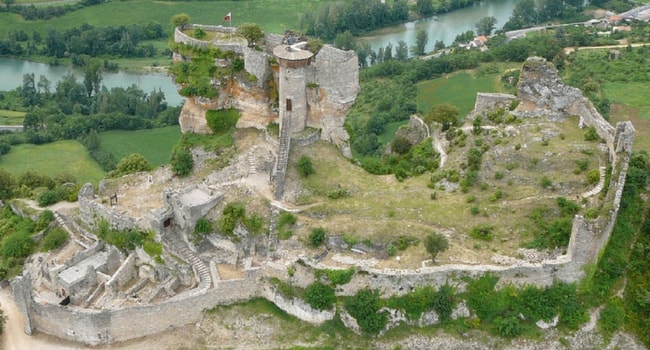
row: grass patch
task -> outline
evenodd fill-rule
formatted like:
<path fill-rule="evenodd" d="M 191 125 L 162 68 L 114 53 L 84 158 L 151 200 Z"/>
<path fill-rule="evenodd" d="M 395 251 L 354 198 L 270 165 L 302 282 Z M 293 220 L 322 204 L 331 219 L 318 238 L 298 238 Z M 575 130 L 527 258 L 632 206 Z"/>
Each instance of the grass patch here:
<path fill-rule="evenodd" d="M 0 159 L 0 167 L 8 171 L 16 176 L 26 171 L 31 171 L 52 177 L 61 173 L 69 173 L 75 176 L 78 184 L 83 184 L 87 182 L 91 182 L 97 186 L 99 180 L 104 179 L 105 173 L 97 163 L 91 159 L 85 147 L 76 141 L 59 141 L 53 143 L 42 145 L 23 144 L 12 147 L 11 151 Z"/>
<path fill-rule="evenodd" d="M 650 119 L 650 101 L 647 97 L 647 91 L 650 86 L 650 83 L 646 82 L 606 82 L 604 85 L 605 94 L 609 98 L 611 102 L 628 106 L 638 109 L 638 117 L 645 119 Z"/>
<path fill-rule="evenodd" d="M 48 28 L 57 28 L 60 32 L 85 23 L 100 27 L 112 26 L 117 27 L 126 23 L 146 23 L 152 21 L 162 23 L 171 35 L 173 28 L 169 22 L 172 16 L 181 13 L 187 13 L 192 23 L 210 24 L 214 25 L 229 24 L 221 20 L 229 12 L 233 13 L 233 26 L 237 26 L 247 22 L 259 23 L 265 32 L 281 33 L 286 29 L 300 29 L 298 13 L 304 13 L 306 9 L 314 6 L 312 0 L 273 0 L 193 2 L 189 8 L 186 2 L 162 2 L 150 0 L 134 0 L 130 1 L 111 1 L 74 11 L 63 16 L 44 21 L 25 21 L 21 16 L 10 13 L 0 13 L 0 38 L 7 38 L 9 32 L 23 30 L 30 34 L 34 31 L 40 32 L 45 39 Z M 318 5 L 326 3 L 335 1 L 321 0 Z M 286 10 L 291 7 L 291 11 Z"/>
<path fill-rule="evenodd" d="M 23 125 L 23 120 L 24 118 L 25 112 L 12 111 L 8 110 L 0 110 L 0 125 Z"/>
<path fill-rule="evenodd" d="M 384 146 L 393 141 L 394 137 L 395 139 L 396 131 L 403 125 L 407 125 L 409 121 L 405 119 L 404 121 L 392 122 L 385 125 L 384 132 L 380 135 L 378 135 L 378 139 L 380 143 Z"/>
<path fill-rule="evenodd" d="M 417 83 L 418 94 L 417 99 L 418 110 L 423 113 L 427 113 L 433 106 L 443 102 L 452 104 L 458 107 L 460 117 L 463 118 L 474 108 L 477 92 L 507 92 L 500 82 L 500 74 L 492 74 L 480 77 L 476 77 L 469 71 L 462 71 L 460 72 L 451 74 L 444 77 Z"/>
<path fill-rule="evenodd" d="M 132 131 L 114 130 L 103 132 L 99 134 L 102 150 L 113 154 L 117 161 L 133 153 L 138 153 L 144 156 L 149 162 L 154 167 L 169 163 L 171 151 L 181 138 L 180 126 L 169 126 L 162 128 Z"/>

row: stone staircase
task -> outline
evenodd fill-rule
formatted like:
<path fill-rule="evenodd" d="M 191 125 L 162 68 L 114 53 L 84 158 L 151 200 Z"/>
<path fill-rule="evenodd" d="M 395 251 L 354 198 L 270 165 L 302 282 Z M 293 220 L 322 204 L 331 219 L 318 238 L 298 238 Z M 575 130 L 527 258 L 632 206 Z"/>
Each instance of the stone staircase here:
<path fill-rule="evenodd" d="M 598 184 L 592 189 L 591 190 L 586 192 L 581 195 L 583 198 L 587 198 L 595 195 L 599 193 L 603 190 L 605 182 L 606 176 L 606 167 L 600 165 L 599 169 L 599 173 L 600 175 Z"/>
<path fill-rule="evenodd" d="M 290 147 L 291 114 L 287 113 L 282 120 L 282 126 L 280 132 L 280 143 L 276 167 L 275 188 L 275 198 L 278 199 L 282 198 L 284 190 L 285 179 Z"/>
<path fill-rule="evenodd" d="M 249 170 L 248 173 L 251 174 L 256 174 L 257 172 L 257 164 L 255 156 L 255 151 L 257 150 L 258 146 L 256 145 L 251 148 L 251 149 L 248 153 L 247 158 L 249 166 Z"/>
<path fill-rule="evenodd" d="M 70 238 L 85 249 L 89 249 L 93 242 L 92 240 L 82 235 L 80 235 L 70 227 L 66 217 L 65 217 L 56 211 L 53 211 L 54 218 L 58 225 L 69 234 Z"/>
<path fill-rule="evenodd" d="M 184 298 L 188 296 L 193 296 L 205 293 L 212 285 L 211 273 L 209 268 L 183 241 L 173 234 L 165 234 L 165 240 L 168 244 L 168 246 L 173 254 L 177 255 L 178 257 L 191 265 L 196 275 L 198 275 L 199 281 L 197 287 L 175 296 L 174 298 Z"/>

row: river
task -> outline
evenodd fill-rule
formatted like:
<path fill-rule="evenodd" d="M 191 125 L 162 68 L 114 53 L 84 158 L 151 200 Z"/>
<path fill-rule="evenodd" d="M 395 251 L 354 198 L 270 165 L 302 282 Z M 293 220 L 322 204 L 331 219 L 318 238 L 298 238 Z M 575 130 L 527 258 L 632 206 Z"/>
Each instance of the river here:
<path fill-rule="evenodd" d="M 456 36 L 468 30 L 475 30 L 475 23 L 483 17 L 494 16 L 497 20 L 496 28 L 501 28 L 509 18 L 518 0 L 485 0 L 470 7 L 457 10 L 434 17 L 409 22 L 395 26 L 385 28 L 369 33 L 358 40 L 368 42 L 375 51 L 380 47 L 385 47 L 390 41 L 395 49 L 399 40 L 404 40 L 409 47 L 414 46 L 417 31 L 423 29 L 430 35 L 425 51 L 432 51 L 437 40 L 442 40 L 446 45 L 450 45 Z M 76 75 L 78 80 L 82 81 L 82 73 L 65 66 L 53 66 L 46 64 L 8 58 L 0 58 L 0 91 L 11 90 L 21 86 L 24 74 L 34 73 L 37 81 L 40 75 L 46 76 L 51 83 L 52 91 L 60 79 L 71 71 Z M 178 94 L 177 88 L 170 77 L 163 73 L 139 74 L 122 72 L 114 73 L 105 72 L 103 76 L 102 84 L 108 88 L 119 87 L 127 87 L 134 84 L 147 93 L 155 89 L 161 89 L 164 93 L 169 106 L 176 106 L 182 103 L 183 97 Z"/>
<path fill-rule="evenodd" d="M 40 75 L 44 75 L 51 83 L 51 90 L 54 90 L 57 82 L 70 72 L 74 73 L 79 81 L 83 81 L 83 75 L 79 70 L 75 70 L 67 66 L 53 66 L 47 64 L 15 59 L 7 58 L 0 58 L 0 91 L 12 90 L 22 85 L 24 74 L 34 73 L 37 83 Z M 160 89 L 165 95 L 166 100 L 170 106 L 177 106 L 181 104 L 184 98 L 178 94 L 177 88 L 173 82 L 171 77 L 163 73 L 138 74 L 123 72 L 112 73 L 104 71 L 103 75 L 102 84 L 108 88 L 121 87 L 125 88 L 134 84 L 146 93 Z"/>
<path fill-rule="evenodd" d="M 450 45 L 458 34 L 471 30 L 476 31 L 475 25 L 482 17 L 492 16 L 497 19 L 496 28 L 502 28 L 509 18 L 518 0 L 484 0 L 469 7 L 457 10 L 437 16 L 409 22 L 381 29 L 371 32 L 358 40 L 368 42 L 373 50 L 377 51 L 380 47 L 385 47 L 390 41 L 394 50 L 400 40 L 405 41 L 409 47 L 414 46 L 416 41 L 416 33 L 420 30 L 425 30 L 428 34 L 428 41 L 425 52 L 433 51 L 436 40 L 442 40 L 446 46 Z"/>

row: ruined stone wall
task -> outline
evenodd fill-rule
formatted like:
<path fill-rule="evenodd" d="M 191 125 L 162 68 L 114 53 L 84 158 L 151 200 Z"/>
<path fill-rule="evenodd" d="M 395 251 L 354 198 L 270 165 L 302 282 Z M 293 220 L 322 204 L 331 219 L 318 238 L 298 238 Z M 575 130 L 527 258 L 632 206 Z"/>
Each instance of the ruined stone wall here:
<path fill-rule="evenodd" d="M 90 345 L 96 345 L 122 341 L 159 333 L 178 327 L 193 323 L 201 319 L 203 311 L 218 305 L 226 305 L 260 296 L 257 273 L 253 272 L 246 279 L 221 281 L 212 289 L 203 294 L 195 294 L 183 299 L 142 306 L 137 306 L 111 310 L 96 310 L 80 308 L 73 306 L 45 305 L 34 301 L 31 295 L 31 280 L 28 275 L 15 279 L 12 285 L 14 299 L 25 319 L 25 328 L 29 335 L 34 330 L 61 338 Z"/>
<path fill-rule="evenodd" d="M 105 219 L 110 224 L 111 228 L 119 230 L 126 230 L 135 228 L 139 228 L 145 230 L 149 229 L 149 223 L 142 220 L 138 220 L 132 217 L 126 215 L 126 211 L 120 211 L 119 207 L 111 207 L 108 203 L 105 205 L 99 202 L 95 199 L 91 199 L 80 196 L 78 199 L 80 213 L 79 214 L 80 218 L 87 224 L 94 227 L 97 219 Z"/>
<path fill-rule="evenodd" d="M 307 126 L 322 129 L 321 139 L 331 142 L 340 147 L 349 140 L 349 136 L 343 127 L 347 111 L 353 104 L 360 89 L 358 80 L 359 76 L 359 67 L 357 55 L 352 51 L 343 51 L 330 46 L 324 46 L 318 53 L 307 71 L 307 96 L 309 107 L 307 119 Z M 309 88 L 310 84 L 314 87 Z"/>
<path fill-rule="evenodd" d="M 501 108 L 505 110 L 509 109 L 510 105 L 513 101 L 517 100 L 516 96 L 510 94 L 496 93 L 483 93 L 479 92 L 477 95 L 475 104 L 474 111 L 477 115 L 482 113 L 492 111 Z"/>
<path fill-rule="evenodd" d="M 261 296 L 273 303 L 279 308 L 289 314 L 309 323 L 318 325 L 333 319 L 335 315 L 335 309 L 327 310 L 314 310 L 311 306 L 301 299 L 293 298 L 289 299 L 279 292 L 277 290 L 274 286 L 267 285 L 262 288 Z"/>

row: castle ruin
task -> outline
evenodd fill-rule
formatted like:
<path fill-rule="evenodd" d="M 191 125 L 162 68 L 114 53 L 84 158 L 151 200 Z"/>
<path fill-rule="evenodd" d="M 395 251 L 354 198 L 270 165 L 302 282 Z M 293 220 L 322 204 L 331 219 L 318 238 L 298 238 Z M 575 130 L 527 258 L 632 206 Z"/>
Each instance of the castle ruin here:
<path fill-rule="evenodd" d="M 153 182 L 140 175 L 131 176 L 121 192 L 101 184 L 97 194 L 89 184 L 82 189 L 79 196 L 80 214 L 76 221 L 61 217 L 63 225 L 73 237 L 74 254 L 66 259 L 45 255 L 36 257 L 26 264 L 25 273 L 12 282 L 13 296 L 24 318 L 26 333 L 36 331 L 91 345 L 106 344 L 158 333 L 198 321 L 204 309 L 257 297 L 266 298 L 287 312 L 308 322 L 319 323 L 333 318 L 337 311 L 349 318 L 345 310 L 315 310 L 301 300 L 284 297 L 269 280 L 273 278 L 290 281 L 296 286 L 304 288 L 314 281 L 314 270 L 323 268 L 340 269 L 323 263 L 319 258 L 300 254 L 279 259 L 273 253 L 277 238 L 246 235 L 246 227 L 237 226 L 234 233 L 240 243 L 221 237 L 210 237 L 201 248 L 190 241 L 190 233 L 199 218 L 223 200 L 222 186 L 235 183 L 239 192 L 250 193 L 245 179 L 266 174 L 257 174 L 258 169 L 278 174 L 278 167 L 247 167 L 248 156 L 256 164 L 267 161 L 254 149 L 242 157 L 245 166 L 235 164 L 210 174 L 199 184 L 187 184 L 172 178 L 168 170 L 160 169 Z M 513 113 L 523 117 L 542 117 L 559 119 L 578 114 L 582 125 L 593 126 L 603 141 L 612 166 L 611 177 L 604 199 L 610 209 L 595 219 L 575 216 L 569 243 L 564 254 L 539 262 L 514 259 L 506 264 L 467 265 L 459 263 L 408 269 L 381 269 L 358 262 L 348 263 L 356 271 L 351 281 L 337 288 L 336 295 L 352 295 L 364 288 L 381 289 L 385 295 L 401 295 L 419 286 L 432 285 L 437 287 L 463 276 L 473 277 L 488 272 L 499 276 L 504 283 L 546 286 L 556 281 L 575 282 L 585 277 L 585 268 L 594 263 L 607 243 L 617 217 L 631 151 L 635 128 L 628 121 L 612 127 L 579 91 L 561 84 L 554 67 L 542 59 L 532 57 L 524 65 L 517 95 L 478 94 L 474 115 L 501 107 L 507 107 L 513 99 L 521 101 Z M 297 91 L 287 90 L 280 100 L 281 127 L 287 138 L 314 124 L 314 99 L 325 100 L 326 87 L 320 86 L 317 95 L 309 90 L 302 96 L 301 84 L 312 81 L 312 66 L 323 67 L 323 49 L 315 57 L 304 51 L 293 62 L 294 52 L 280 52 L 280 76 L 295 63 L 300 70 L 286 73 Z M 164 247 L 165 262 L 156 261 L 139 248 L 128 255 L 105 246 L 85 227 L 95 227 L 98 218 L 103 218 L 113 227 L 153 230 Z M 146 202 L 128 203 L 128 196 L 137 196 L 139 188 L 160 189 L 158 199 Z M 468 317 L 470 313 L 459 304 L 454 317 Z M 114 194 L 120 198 L 115 206 L 105 199 Z M 287 266 L 295 267 L 294 277 L 287 277 Z M 327 117 L 321 114 L 322 140 Z M 318 76 L 329 75 L 321 71 Z M 277 46 L 285 51 L 287 46 Z"/>

